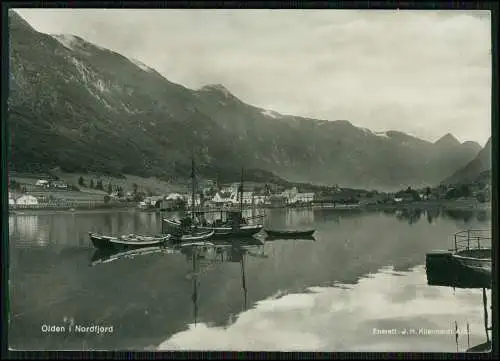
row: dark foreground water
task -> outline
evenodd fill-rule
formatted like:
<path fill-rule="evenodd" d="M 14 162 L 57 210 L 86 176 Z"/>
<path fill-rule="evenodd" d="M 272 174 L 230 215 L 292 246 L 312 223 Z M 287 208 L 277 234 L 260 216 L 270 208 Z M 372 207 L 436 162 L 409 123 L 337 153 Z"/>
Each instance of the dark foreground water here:
<path fill-rule="evenodd" d="M 466 228 L 490 228 L 490 217 L 486 213 L 386 212 L 365 213 L 346 211 L 268 210 L 267 224 L 278 227 L 285 225 L 315 225 L 315 240 L 275 240 L 249 246 L 240 242 L 231 249 L 187 249 L 120 259 L 107 263 L 91 264 L 98 258 L 87 236 L 89 231 L 117 234 L 137 233 L 156 234 L 161 230 L 160 214 L 125 211 L 57 213 L 29 213 L 9 216 L 10 254 L 10 317 L 9 344 L 12 349 L 63 350 L 155 349 L 176 350 L 375 351 L 461 351 L 486 341 L 481 290 L 428 286 L 425 271 L 425 256 L 427 251 L 450 248 L 453 233 Z M 78 326 L 101 326 L 101 334 Z M 455 324 L 459 333 L 456 339 Z"/>

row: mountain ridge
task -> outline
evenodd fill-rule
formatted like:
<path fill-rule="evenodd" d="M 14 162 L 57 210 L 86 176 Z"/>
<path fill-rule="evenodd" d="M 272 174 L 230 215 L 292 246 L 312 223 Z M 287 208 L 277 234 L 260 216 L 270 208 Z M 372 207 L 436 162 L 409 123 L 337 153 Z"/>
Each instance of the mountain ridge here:
<path fill-rule="evenodd" d="M 450 176 L 443 180 L 441 184 L 449 185 L 464 184 L 470 184 L 475 182 L 484 177 L 486 172 L 490 172 L 491 177 L 491 172 L 492 166 L 491 159 L 492 155 L 491 136 L 485 145 L 474 159 L 467 163 L 464 167 L 459 169 Z"/>
<path fill-rule="evenodd" d="M 184 177 L 189 174 L 190 156 L 195 151 L 201 173 L 211 177 L 218 172 L 239 174 L 241 167 L 265 170 L 289 181 L 344 185 L 359 188 L 394 188 L 435 184 L 473 159 L 479 151 L 470 145 L 453 144 L 442 147 L 398 131 L 388 131 L 381 135 L 370 130 L 357 127 L 347 120 L 328 121 L 283 114 L 244 103 L 221 84 L 208 84 L 196 90 L 171 82 L 155 70 L 146 65 L 72 35 L 48 35 L 26 27 L 16 16 L 10 16 L 10 69 L 9 120 L 13 134 L 10 166 L 19 169 L 41 166 L 61 166 L 67 170 L 85 170 L 171 177 Z"/>

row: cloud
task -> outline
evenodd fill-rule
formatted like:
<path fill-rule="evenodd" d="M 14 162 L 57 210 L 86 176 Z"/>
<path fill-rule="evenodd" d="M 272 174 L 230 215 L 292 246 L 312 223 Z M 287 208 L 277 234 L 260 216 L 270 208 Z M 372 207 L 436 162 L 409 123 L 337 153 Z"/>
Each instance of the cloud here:
<path fill-rule="evenodd" d="M 386 352 L 447 352 L 456 351 L 454 325 L 456 320 L 461 333 L 465 332 L 467 322 L 470 323 L 470 346 L 484 342 L 484 326 L 481 314 L 480 290 L 458 289 L 454 291 L 447 287 L 427 287 L 425 270 L 422 265 L 410 271 L 395 277 L 392 268 L 386 268 L 369 278 L 364 278 L 356 285 L 345 288 L 329 287 L 312 287 L 309 293 L 286 295 L 280 298 L 271 298 L 258 302 L 254 308 L 240 314 L 235 322 L 225 327 L 209 327 L 204 324 L 190 325 L 189 329 L 175 334 L 158 346 L 159 350 L 283 351 L 340 351 L 361 352 L 365 351 Z M 453 333 L 445 335 L 419 335 L 411 336 L 374 334 L 373 328 L 381 330 L 412 328 L 431 330 L 445 330 Z M 460 352 L 468 346 L 462 335 L 459 341 Z M 402 284 L 401 275 L 405 278 Z"/>
<path fill-rule="evenodd" d="M 491 38 L 489 12 L 429 11 L 286 10 L 213 10 L 23 9 L 17 11 L 39 31 L 50 33 L 70 33 L 138 60 L 156 69 L 170 80 L 195 89 L 214 82 L 223 84 L 245 102 L 285 114 L 293 114 L 331 120 L 346 119 L 357 125 L 379 131 L 391 129 L 404 131 L 433 141 L 449 131 L 462 140 L 475 140 L 484 144 L 491 133 Z"/>

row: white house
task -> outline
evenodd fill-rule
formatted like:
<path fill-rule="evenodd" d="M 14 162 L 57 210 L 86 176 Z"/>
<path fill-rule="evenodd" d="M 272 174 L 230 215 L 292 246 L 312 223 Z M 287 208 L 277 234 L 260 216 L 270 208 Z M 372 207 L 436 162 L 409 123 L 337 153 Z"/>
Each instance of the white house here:
<path fill-rule="evenodd" d="M 184 198 L 181 194 L 177 193 L 170 193 L 166 198 L 166 200 L 171 200 L 184 199 Z"/>
<path fill-rule="evenodd" d="M 257 205 L 261 205 L 266 203 L 267 197 L 263 195 L 254 195 L 253 200 L 254 198 L 254 204 Z"/>
<path fill-rule="evenodd" d="M 287 204 L 293 204 L 297 202 L 298 201 L 297 197 L 298 191 L 296 187 L 293 187 L 293 188 L 286 190 L 281 193 L 281 196 L 285 198 Z"/>
<path fill-rule="evenodd" d="M 253 198 L 253 192 L 243 192 L 243 204 L 252 204 Z M 236 199 L 239 204 L 240 201 L 240 195 L 238 192 Z"/>
<path fill-rule="evenodd" d="M 38 203 L 38 199 L 35 197 L 31 195 L 23 195 L 16 199 L 16 204 L 21 205 L 37 205 Z"/>
<path fill-rule="evenodd" d="M 314 193 L 297 193 L 296 196 L 296 201 L 306 203 L 312 203 L 314 199 Z"/>
<path fill-rule="evenodd" d="M 232 186 L 228 186 L 221 188 L 220 192 L 225 193 L 238 193 L 238 186 L 236 185 L 230 185 Z"/>
<path fill-rule="evenodd" d="M 192 196 L 186 196 L 185 199 L 188 207 L 192 207 Z M 200 197 L 201 196 L 197 195 L 195 197 L 195 206 L 200 206 L 201 202 Z"/>
<path fill-rule="evenodd" d="M 55 188 L 64 189 L 68 189 L 69 187 L 66 183 L 59 181 L 55 182 L 54 181 L 53 185 Z"/>
<path fill-rule="evenodd" d="M 49 187 L 50 185 L 49 181 L 47 180 L 37 180 L 36 185 L 36 186 L 45 187 Z"/>
<path fill-rule="evenodd" d="M 219 205 L 231 205 L 237 203 L 237 194 L 238 193 L 230 191 L 230 192 L 225 191 L 227 192 L 220 191 L 222 192 L 217 192 L 215 196 L 212 198 L 212 202 Z"/>
<path fill-rule="evenodd" d="M 144 199 L 144 204 L 154 206 L 156 206 L 157 203 L 163 201 L 164 197 L 162 196 L 152 196 Z"/>

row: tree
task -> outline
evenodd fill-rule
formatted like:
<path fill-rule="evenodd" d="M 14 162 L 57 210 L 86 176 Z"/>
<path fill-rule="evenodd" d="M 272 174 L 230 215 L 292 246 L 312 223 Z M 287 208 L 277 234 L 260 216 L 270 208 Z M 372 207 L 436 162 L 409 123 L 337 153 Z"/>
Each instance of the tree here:
<path fill-rule="evenodd" d="M 185 208 L 186 203 L 184 199 L 180 198 L 176 198 L 173 203 L 175 209 L 179 209 L 181 210 Z"/>
<path fill-rule="evenodd" d="M 428 187 L 430 186 L 426 187 L 426 191 L 425 192 L 426 196 L 429 196 L 431 193 L 432 192 L 430 187 Z"/>
<path fill-rule="evenodd" d="M 137 193 L 135 193 L 133 197 L 133 200 L 137 202 L 139 202 L 143 200 L 144 200 L 144 198 L 145 194 L 141 192 Z"/>
<path fill-rule="evenodd" d="M 96 189 L 103 190 L 104 190 L 102 180 L 98 179 L 100 180 L 97 180 L 96 185 Z"/>
<path fill-rule="evenodd" d="M 113 192 L 113 188 L 111 182 L 109 182 L 107 188 L 107 193 L 110 194 Z"/>
<path fill-rule="evenodd" d="M 134 195 L 137 194 L 138 190 L 138 185 L 135 183 L 133 183 L 133 193 Z"/>
<path fill-rule="evenodd" d="M 124 196 L 123 188 L 120 186 L 118 188 L 118 197 L 120 197 L 120 198 Z"/>
<path fill-rule="evenodd" d="M 83 177 L 81 175 L 78 180 L 78 185 L 83 186 L 85 186 L 85 182 Z"/>
<path fill-rule="evenodd" d="M 460 189 L 460 193 L 462 197 L 467 197 L 471 196 L 471 191 L 468 185 L 462 185 Z"/>
<path fill-rule="evenodd" d="M 92 188 L 93 190 L 94 186 L 94 181 L 92 178 L 90 181 L 89 188 Z"/>
<path fill-rule="evenodd" d="M 153 194 L 152 190 L 148 188 L 147 193 L 148 197 L 152 197 L 153 195 Z"/>

